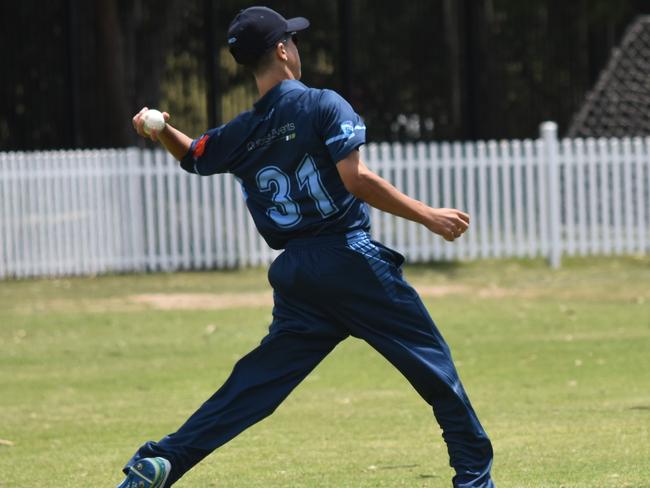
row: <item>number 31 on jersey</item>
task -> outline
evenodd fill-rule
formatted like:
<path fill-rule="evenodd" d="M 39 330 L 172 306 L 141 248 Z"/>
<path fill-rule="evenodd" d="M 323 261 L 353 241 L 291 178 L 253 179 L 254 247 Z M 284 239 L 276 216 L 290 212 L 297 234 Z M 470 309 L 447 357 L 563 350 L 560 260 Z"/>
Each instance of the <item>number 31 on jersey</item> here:
<path fill-rule="evenodd" d="M 302 220 L 302 214 L 298 203 L 291 198 L 291 177 L 276 166 L 270 165 L 262 169 L 257 173 L 256 178 L 258 189 L 262 192 L 272 192 L 271 196 L 274 206 L 267 209 L 267 214 L 279 227 L 288 228 L 296 225 Z M 322 217 L 326 218 L 337 212 L 337 208 L 324 186 L 313 158 L 307 153 L 294 173 L 300 190 L 307 188 L 308 193 Z"/>

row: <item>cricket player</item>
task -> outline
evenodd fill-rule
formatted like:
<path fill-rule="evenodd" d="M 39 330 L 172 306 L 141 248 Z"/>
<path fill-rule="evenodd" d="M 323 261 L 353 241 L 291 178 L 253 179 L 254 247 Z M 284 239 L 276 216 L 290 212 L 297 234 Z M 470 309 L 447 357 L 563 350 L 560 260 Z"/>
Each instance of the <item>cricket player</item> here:
<path fill-rule="evenodd" d="M 176 431 L 157 442 L 145 442 L 123 468 L 126 478 L 118 488 L 158 488 L 171 486 L 204 457 L 274 411 L 287 396 L 339 342 L 350 336 L 361 338 L 396 367 L 430 406 L 442 430 L 455 476 L 452 481 L 455 488 L 491 488 L 492 446 L 464 391 L 447 346 L 415 290 L 402 278 L 403 255 L 371 239 L 368 205 L 421 224 L 450 242 L 460 237 L 468 228 L 470 216 L 456 209 L 432 208 L 407 196 L 368 169 L 360 158 L 359 147 L 365 143 L 366 125 L 349 104 L 334 91 L 309 88 L 302 83 L 297 33 L 309 27 L 309 21 L 301 17 L 289 19 L 266 7 L 252 7 L 239 12 L 228 29 L 228 45 L 236 61 L 252 69 L 260 96 L 252 109 L 194 140 L 168 124 L 160 132 L 144 133 L 143 108 L 132 120 L 138 134 L 161 142 L 186 171 L 203 176 L 229 172 L 239 180 L 255 225 L 270 247 L 285 250 L 270 266 L 268 277 L 274 291 L 273 321 L 260 345 L 236 363 L 227 382 Z"/>

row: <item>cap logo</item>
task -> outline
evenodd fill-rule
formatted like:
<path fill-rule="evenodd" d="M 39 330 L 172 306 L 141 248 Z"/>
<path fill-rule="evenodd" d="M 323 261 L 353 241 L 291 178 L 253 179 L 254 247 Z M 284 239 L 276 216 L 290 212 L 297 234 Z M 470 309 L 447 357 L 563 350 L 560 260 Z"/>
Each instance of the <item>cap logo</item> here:
<path fill-rule="evenodd" d="M 228 44 L 234 44 L 237 40 L 237 38 L 236 37 L 232 37 L 228 39 Z"/>

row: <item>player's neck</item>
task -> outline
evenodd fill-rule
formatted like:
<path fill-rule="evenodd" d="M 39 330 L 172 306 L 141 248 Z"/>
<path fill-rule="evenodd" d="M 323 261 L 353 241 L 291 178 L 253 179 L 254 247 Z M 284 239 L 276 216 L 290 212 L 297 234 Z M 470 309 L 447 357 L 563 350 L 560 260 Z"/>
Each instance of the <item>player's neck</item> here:
<path fill-rule="evenodd" d="M 294 75 L 288 67 L 285 65 L 276 69 L 270 69 L 262 74 L 255 77 L 257 87 L 259 95 L 259 98 L 261 98 L 276 85 L 285 80 L 292 80 L 296 79 Z"/>

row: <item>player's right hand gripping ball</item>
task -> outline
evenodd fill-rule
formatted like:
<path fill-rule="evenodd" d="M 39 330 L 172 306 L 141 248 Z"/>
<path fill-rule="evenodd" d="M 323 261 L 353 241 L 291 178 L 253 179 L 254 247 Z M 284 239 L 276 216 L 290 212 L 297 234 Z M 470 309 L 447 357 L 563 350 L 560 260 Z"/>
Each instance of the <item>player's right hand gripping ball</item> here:
<path fill-rule="evenodd" d="M 145 133 L 150 134 L 152 130 L 159 132 L 165 128 L 166 124 L 163 115 L 159 110 L 151 109 L 147 110 L 143 116 L 144 120 L 144 129 Z"/>

